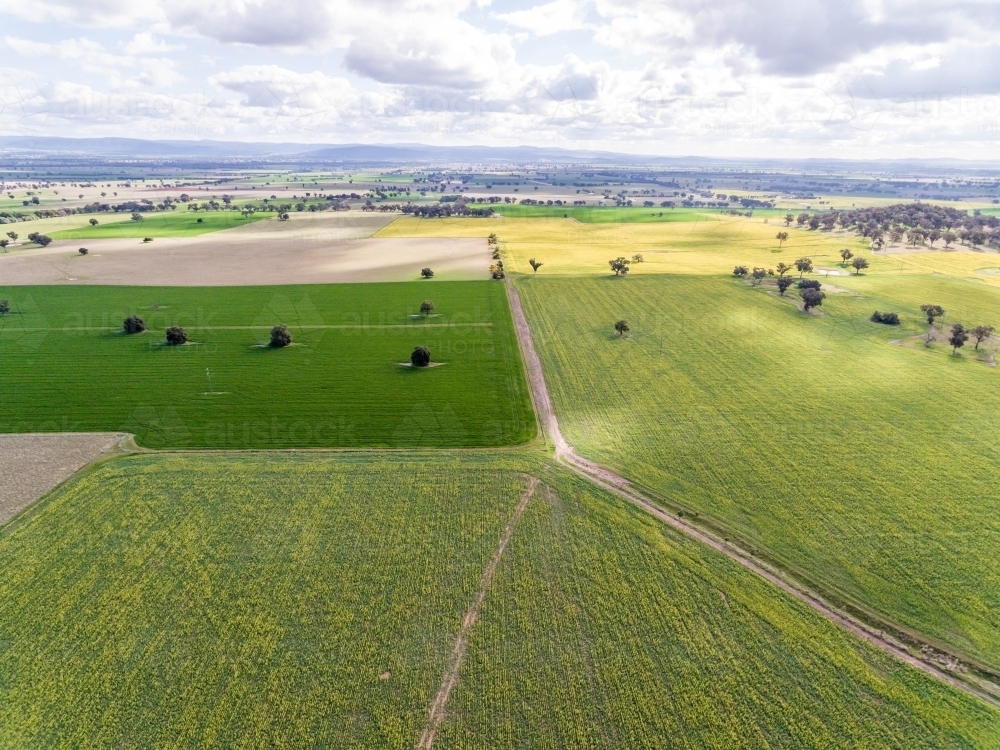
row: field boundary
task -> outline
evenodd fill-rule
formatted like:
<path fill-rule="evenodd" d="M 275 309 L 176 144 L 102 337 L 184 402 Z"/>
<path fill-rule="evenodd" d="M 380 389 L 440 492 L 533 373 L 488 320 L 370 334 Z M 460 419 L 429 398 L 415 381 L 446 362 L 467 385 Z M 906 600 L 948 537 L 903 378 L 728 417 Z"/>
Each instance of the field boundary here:
<path fill-rule="evenodd" d="M 556 461 L 593 483 L 633 504 L 660 521 L 722 554 L 758 575 L 824 617 L 887 653 L 937 679 L 1000 709 L 1000 685 L 995 674 L 972 659 L 936 644 L 880 617 L 873 623 L 866 618 L 843 610 L 818 591 L 806 585 L 799 578 L 746 550 L 752 545 L 732 536 L 720 537 L 712 527 L 692 524 L 670 513 L 657 496 L 636 487 L 624 477 L 578 455 L 561 434 L 528 323 L 517 291 L 509 279 L 506 283 L 508 297 L 538 419 L 547 440 L 552 442 Z M 912 641 L 909 645 L 887 631 L 908 634 Z M 957 676 L 956 672 L 972 673 L 966 680 Z M 910 647 L 918 648 L 920 656 L 914 655 Z M 948 663 L 953 669 L 946 669 L 938 664 Z"/>
<path fill-rule="evenodd" d="M 464 618 L 440 688 L 430 708 L 428 719 L 417 745 L 419 750 L 429 750 L 432 746 L 438 729 L 444 719 L 446 706 L 452 690 L 458 681 L 460 671 L 468 645 L 470 631 L 476 623 L 497 567 L 519 521 L 539 483 L 538 477 L 530 476 L 528 486 L 522 494 L 520 501 L 502 533 L 499 543 L 482 574 L 476 594 Z"/>

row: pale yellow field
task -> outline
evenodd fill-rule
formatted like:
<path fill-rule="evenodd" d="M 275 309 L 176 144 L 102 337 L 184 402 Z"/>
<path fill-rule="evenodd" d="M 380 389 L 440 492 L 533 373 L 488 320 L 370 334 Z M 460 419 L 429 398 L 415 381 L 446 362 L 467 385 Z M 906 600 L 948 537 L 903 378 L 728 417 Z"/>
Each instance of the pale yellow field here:
<path fill-rule="evenodd" d="M 609 273 L 608 260 L 618 256 L 644 255 L 644 263 L 632 265 L 630 274 L 730 274 L 735 265 L 774 267 L 780 262 L 792 265 L 797 257 L 811 257 L 815 268 L 853 274 L 841 266 L 840 249 L 846 247 L 870 261 L 869 273 L 941 274 L 1000 286 L 1000 254 L 993 252 L 974 252 L 960 246 L 946 252 L 942 249 L 900 252 L 903 248 L 895 248 L 889 253 L 873 254 L 864 239 L 850 232 L 823 232 L 791 227 L 754 218 L 704 215 L 705 221 L 687 222 L 614 224 L 586 224 L 565 218 L 419 219 L 405 216 L 379 231 L 375 237 L 487 237 L 492 231 L 498 235 L 507 271 L 531 275 L 530 257 L 542 262 L 538 275 L 584 275 Z M 779 249 L 775 234 L 786 230 L 790 237 Z"/>

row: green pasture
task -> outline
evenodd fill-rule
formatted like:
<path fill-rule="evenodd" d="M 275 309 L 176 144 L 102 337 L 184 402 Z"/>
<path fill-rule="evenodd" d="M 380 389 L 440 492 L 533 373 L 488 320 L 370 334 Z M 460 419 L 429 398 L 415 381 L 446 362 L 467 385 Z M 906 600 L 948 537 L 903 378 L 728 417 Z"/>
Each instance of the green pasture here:
<path fill-rule="evenodd" d="M 275 215 L 271 213 L 255 213 L 246 218 L 237 211 L 198 212 L 180 210 L 169 213 L 146 214 L 141 222 L 132 221 L 128 215 L 115 215 L 103 214 L 91 215 L 81 214 L 77 216 L 81 227 L 56 231 L 50 235 L 54 240 L 67 239 L 79 240 L 108 238 L 181 237 L 193 236 L 246 225 Z M 88 224 L 90 218 L 98 219 L 99 224 L 93 227 Z"/>
<path fill-rule="evenodd" d="M 532 475 L 540 480 L 489 585 L 434 746 L 445 748 L 797 747 L 938 748 L 992 747 L 1000 743 L 1000 714 L 855 639 L 736 564 L 672 532 L 650 517 L 537 456 L 442 451 L 434 454 L 158 454 L 120 458 L 78 477 L 0 531 L 0 747 L 415 747 L 444 677 L 461 625 L 480 588 L 482 575 Z"/>
<path fill-rule="evenodd" d="M 1 432 L 126 430 L 135 434 L 139 444 L 153 448 L 250 448 L 400 446 L 493 446 L 527 442 L 535 435 L 536 428 L 503 285 L 492 282 L 433 282 L 220 288 L 108 287 L 0 287 L 0 299 L 10 299 L 12 312 L 0 319 L 0 371 L 4 372 Z M 422 370 L 401 367 L 417 344 L 427 346 L 438 366 Z M 270 327 L 285 322 L 295 341 L 285 350 L 267 347 Z M 191 344 L 167 347 L 163 331 L 171 324 L 186 328 Z M 123 319 L 137 313 L 151 330 L 129 337 L 120 332 Z M 423 299 L 433 300 L 435 312 L 425 319 L 417 313 Z"/>
<path fill-rule="evenodd" d="M 848 598 L 994 666 L 1000 666 L 1000 524 L 997 371 L 968 345 L 954 358 L 942 332 L 938 342 L 926 348 L 918 337 L 928 329 L 918 309 L 922 303 L 942 304 L 949 312 L 944 321 L 1000 326 L 1000 290 L 982 283 L 935 275 L 893 274 L 882 264 L 879 272 L 829 279 L 844 291 L 829 294 L 818 315 L 806 315 L 771 288 L 752 288 L 730 276 L 698 275 L 517 279 L 563 433 L 581 454 L 614 468 L 642 486 L 722 524 L 743 539 Z M 899 312 L 902 326 L 880 326 L 867 320 L 874 310 Z M 611 326 L 624 317 L 632 332 L 619 339 Z"/>

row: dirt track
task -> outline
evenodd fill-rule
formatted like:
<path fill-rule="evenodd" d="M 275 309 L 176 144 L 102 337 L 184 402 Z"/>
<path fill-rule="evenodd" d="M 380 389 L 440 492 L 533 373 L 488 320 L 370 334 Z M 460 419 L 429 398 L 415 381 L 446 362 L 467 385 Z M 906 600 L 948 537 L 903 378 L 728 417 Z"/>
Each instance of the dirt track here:
<path fill-rule="evenodd" d="M 691 525 L 671 514 L 655 501 L 636 488 L 625 478 L 578 455 L 562 436 L 553 409 L 541 365 L 519 297 L 509 279 L 506 284 L 512 315 L 527 373 L 533 401 L 543 434 L 554 446 L 556 460 L 586 479 L 627 500 L 668 525 L 721 553 L 760 576 L 820 614 L 859 637 L 914 667 L 954 687 L 1000 708 L 1000 690 L 992 683 L 978 687 L 958 678 L 934 663 L 917 657 L 902 642 L 829 604 L 819 594 L 792 580 L 771 565 L 750 555 L 739 547 L 713 535 L 706 530 Z"/>
<path fill-rule="evenodd" d="M 113 238 L 86 240 L 57 240 L 47 247 L 0 254 L 0 277 L 5 285 L 88 284 L 169 286 L 230 286 L 418 280 L 422 267 L 432 267 L 436 279 L 485 279 L 490 262 L 490 253 L 485 238 L 371 238 L 372 234 L 396 216 L 392 215 L 360 215 L 355 212 L 296 217 L 286 223 L 269 219 L 233 229 L 184 238 L 158 238 L 148 244 L 133 238 Z M 85 245 L 89 252 L 83 257 L 77 250 Z"/>
<path fill-rule="evenodd" d="M 129 436 L 122 433 L 57 433 L 53 434 L 0 434 L 0 524 L 5 523 L 105 452 L 112 450 Z"/>

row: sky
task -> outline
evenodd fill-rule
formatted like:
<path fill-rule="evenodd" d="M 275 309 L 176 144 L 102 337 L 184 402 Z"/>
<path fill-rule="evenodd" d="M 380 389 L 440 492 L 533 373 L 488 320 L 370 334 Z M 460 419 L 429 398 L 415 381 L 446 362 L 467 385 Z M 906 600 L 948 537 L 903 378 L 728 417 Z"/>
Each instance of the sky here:
<path fill-rule="evenodd" d="M 1000 148 L 1000 5 L 996 0 L 775 0 L 752 2 L 711 0 L 219 0 L 0 0 L 0 135 L 117 136 L 156 139 L 203 139 L 311 143 L 421 143 L 437 145 L 527 145 L 680 156 L 998 159 Z"/>

